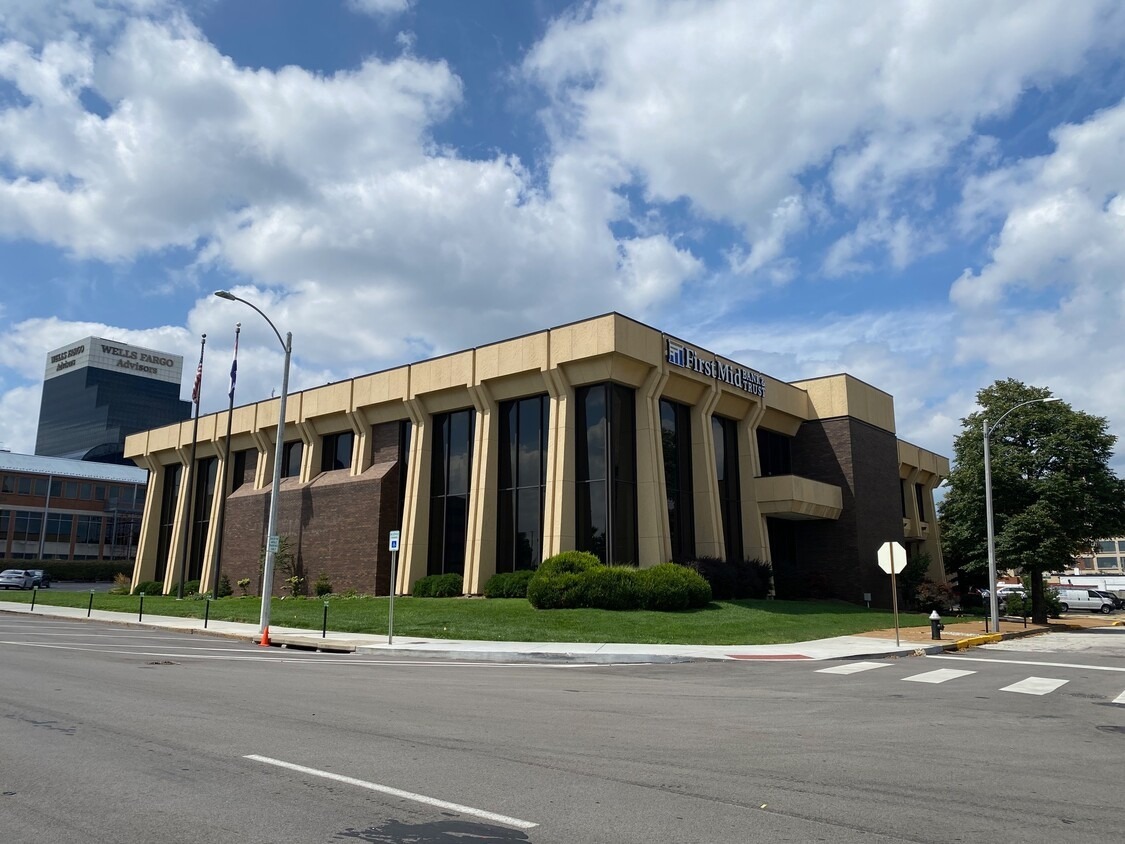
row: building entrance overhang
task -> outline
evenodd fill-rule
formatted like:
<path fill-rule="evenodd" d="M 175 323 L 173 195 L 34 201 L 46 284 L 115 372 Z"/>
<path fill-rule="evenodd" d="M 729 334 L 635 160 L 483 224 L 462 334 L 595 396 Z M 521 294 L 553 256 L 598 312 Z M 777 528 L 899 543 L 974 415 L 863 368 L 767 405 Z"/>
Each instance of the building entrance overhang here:
<path fill-rule="evenodd" d="M 839 518 L 843 507 L 841 487 L 794 475 L 779 475 L 755 478 L 755 491 L 761 515 L 794 520 L 834 520 Z"/>

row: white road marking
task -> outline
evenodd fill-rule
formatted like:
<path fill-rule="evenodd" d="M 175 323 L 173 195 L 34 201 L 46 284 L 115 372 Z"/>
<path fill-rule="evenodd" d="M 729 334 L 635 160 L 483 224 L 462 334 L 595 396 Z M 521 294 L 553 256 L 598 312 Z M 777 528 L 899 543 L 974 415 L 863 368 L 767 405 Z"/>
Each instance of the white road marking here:
<path fill-rule="evenodd" d="M 314 666 L 346 666 L 363 665 L 465 668 L 524 668 L 547 669 L 604 668 L 624 668 L 648 666 L 653 663 L 586 663 L 550 664 L 511 662 L 483 662 L 427 660 L 375 660 L 355 659 L 340 654 L 311 654 L 291 657 L 258 655 L 250 655 L 253 651 L 230 650 L 231 654 L 245 653 L 245 656 L 118 650 L 96 647 L 89 647 L 19 641 L 0 641 L 0 645 L 132 656 L 161 657 L 167 659 L 233 661 L 255 661 Z"/>
<path fill-rule="evenodd" d="M 937 684 L 976 673 L 975 671 L 952 669 L 940 669 L 904 678 L 904 681 Z"/>
<path fill-rule="evenodd" d="M 817 670 L 817 673 L 824 673 L 848 675 L 878 668 L 887 667 L 890 663 L 860 662 L 846 664 Z"/>
<path fill-rule="evenodd" d="M 1122 692 L 1119 696 L 1112 701 L 1113 704 L 1125 705 L 1125 692 Z"/>
<path fill-rule="evenodd" d="M 257 755 L 245 755 L 243 758 L 351 785 L 373 791 L 409 800 L 503 824 L 521 829 L 530 829 L 539 825 L 536 823 L 434 798 L 419 794 L 342 775 L 307 767 L 284 761 Z"/>
<path fill-rule="evenodd" d="M 1032 695 L 1047 695 L 1068 682 L 1069 681 L 1049 678 L 1029 677 L 1026 679 L 1000 689 L 1000 691 L 1004 691 Z"/>
<path fill-rule="evenodd" d="M 976 657 L 940 655 L 926 655 L 926 659 L 944 659 L 960 661 L 969 661 L 1019 665 L 1064 668 L 1116 672 L 1125 672 L 1125 667 L 1113 666 L 1104 666 L 1084 664 L 1023 660 Z"/>

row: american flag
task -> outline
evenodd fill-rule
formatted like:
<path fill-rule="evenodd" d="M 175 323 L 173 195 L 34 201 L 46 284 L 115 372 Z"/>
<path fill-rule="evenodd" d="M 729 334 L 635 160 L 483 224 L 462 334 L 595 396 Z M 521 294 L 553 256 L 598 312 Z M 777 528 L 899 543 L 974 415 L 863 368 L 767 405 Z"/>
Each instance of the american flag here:
<path fill-rule="evenodd" d="M 192 396 L 192 402 L 198 405 L 200 399 L 202 372 L 202 358 L 200 359 L 195 378 Z"/>
<path fill-rule="evenodd" d="M 234 355 L 232 361 L 230 372 L 230 386 L 228 394 L 229 398 L 233 400 L 235 391 L 237 368 L 238 343 L 240 330 L 240 323 L 236 328 L 236 332 L 234 348 Z"/>

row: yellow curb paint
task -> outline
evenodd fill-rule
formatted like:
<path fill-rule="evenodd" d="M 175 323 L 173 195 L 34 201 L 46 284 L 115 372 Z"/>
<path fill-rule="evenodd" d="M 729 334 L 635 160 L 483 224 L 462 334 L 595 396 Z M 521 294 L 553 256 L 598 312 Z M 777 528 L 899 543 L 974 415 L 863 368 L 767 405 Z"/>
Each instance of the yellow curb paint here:
<path fill-rule="evenodd" d="M 976 636 L 961 640 L 955 643 L 955 648 L 959 650 L 980 645 L 999 642 L 1004 638 L 1002 634 L 996 633 Z"/>

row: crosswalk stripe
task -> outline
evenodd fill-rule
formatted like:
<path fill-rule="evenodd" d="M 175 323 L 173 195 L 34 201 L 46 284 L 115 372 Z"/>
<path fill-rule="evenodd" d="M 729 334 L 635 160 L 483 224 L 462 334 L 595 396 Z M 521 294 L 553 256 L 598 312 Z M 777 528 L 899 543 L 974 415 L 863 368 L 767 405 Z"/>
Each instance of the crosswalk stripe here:
<path fill-rule="evenodd" d="M 841 674 L 848 675 L 878 668 L 887 667 L 890 663 L 860 662 L 856 662 L 822 669 L 817 669 L 818 673 Z"/>
<path fill-rule="evenodd" d="M 999 690 L 1032 695 L 1047 695 L 1068 682 L 1067 680 L 1035 677 L 1029 677 L 1023 680 L 1003 688 Z"/>
<path fill-rule="evenodd" d="M 1112 701 L 1112 703 L 1121 705 L 1125 705 L 1125 692 L 1122 692 L 1119 696 Z"/>
<path fill-rule="evenodd" d="M 976 673 L 976 671 L 952 669 L 939 669 L 904 678 L 905 681 L 936 684 L 966 676 Z"/>

